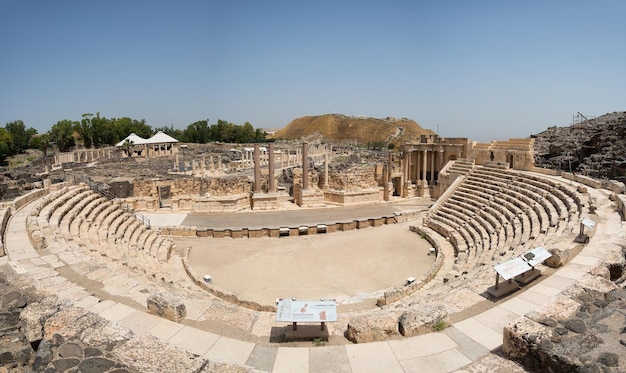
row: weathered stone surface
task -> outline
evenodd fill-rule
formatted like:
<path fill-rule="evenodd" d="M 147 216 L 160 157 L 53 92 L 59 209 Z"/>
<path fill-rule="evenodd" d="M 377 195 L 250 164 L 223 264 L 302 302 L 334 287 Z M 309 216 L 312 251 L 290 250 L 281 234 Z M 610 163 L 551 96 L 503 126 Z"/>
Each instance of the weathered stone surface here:
<path fill-rule="evenodd" d="M 568 318 L 576 313 L 580 304 L 577 302 L 567 297 L 558 294 L 551 302 L 546 303 L 534 311 L 530 312 L 525 316 L 537 322 L 539 322 L 547 318 L 552 318 L 558 320 Z"/>
<path fill-rule="evenodd" d="M 351 319 L 347 327 L 346 338 L 355 343 L 363 343 L 388 339 L 390 336 L 398 335 L 398 320 L 399 316 L 397 312 L 384 311 L 357 315 Z"/>
<path fill-rule="evenodd" d="M 72 307 L 61 310 L 47 319 L 44 325 L 44 335 L 51 340 L 56 334 L 65 340 L 67 340 L 77 335 L 87 329 L 92 328 L 98 323 L 103 322 L 103 318 L 96 314 L 77 307 Z"/>
<path fill-rule="evenodd" d="M 20 318 L 23 332 L 29 342 L 39 341 L 44 338 L 44 324 L 48 318 L 57 313 L 60 308 L 69 306 L 67 302 L 61 301 L 54 297 L 48 297 L 38 302 L 29 304 L 20 315 Z"/>
<path fill-rule="evenodd" d="M 539 344 L 543 339 L 549 339 L 552 335 L 551 328 L 534 321 L 526 317 L 521 317 L 506 325 L 503 330 L 503 352 L 508 356 L 514 359 L 521 359 L 529 355 L 533 345 Z"/>
<path fill-rule="evenodd" d="M 47 246 L 45 235 L 39 230 L 36 230 L 30 233 L 32 243 L 34 248 L 40 250 L 45 249 Z"/>
<path fill-rule="evenodd" d="M 401 316 L 399 322 L 399 331 L 403 336 L 408 337 L 417 335 L 433 331 L 433 328 L 440 323 L 448 323 L 448 314 L 444 306 L 433 304 L 407 310 Z"/>
<path fill-rule="evenodd" d="M 116 365 L 114 361 L 101 357 L 91 357 L 82 361 L 79 366 L 79 370 L 83 372 L 98 373 L 103 373 L 107 371 Z"/>
<path fill-rule="evenodd" d="M 545 265 L 552 268 L 558 268 L 562 266 L 567 263 L 570 259 L 570 252 L 569 248 L 559 247 L 548 248 L 548 252 L 550 252 L 551 256 L 543 262 Z"/>
<path fill-rule="evenodd" d="M 619 372 L 626 371 L 626 349 L 621 341 L 624 329 L 626 302 L 621 298 L 626 297 L 626 292 L 607 279 L 605 271 L 594 271 L 601 276 L 586 275 L 577 283 L 569 288 L 551 302 L 519 319 L 507 325 L 504 330 L 503 351 L 506 355 L 521 362 L 524 366 L 532 371 L 571 372 Z"/>
<path fill-rule="evenodd" d="M 80 360 L 76 358 L 62 358 L 64 359 L 59 359 L 52 362 L 52 364 L 57 371 L 60 372 L 64 372 L 73 367 L 74 367 L 79 364 Z"/>
<path fill-rule="evenodd" d="M 186 308 L 181 297 L 176 295 L 159 292 L 148 297 L 147 302 L 148 311 L 161 317 L 177 322 L 185 318 L 186 314 Z"/>
<path fill-rule="evenodd" d="M 131 330 L 124 328 L 117 324 L 104 319 L 100 320 L 102 321 L 93 325 L 93 326 L 82 331 L 82 333 L 77 337 L 86 344 L 95 347 L 101 347 L 109 350 L 120 344 L 133 338 L 135 335 Z"/>
<path fill-rule="evenodd" d="M 83 352 L 80 346 L 81 345 L 79 345 L 75 343 L 69 342 L 64 344 L 59 347 L 58 352 L 59 356 L 64 357 L 83 357 Z"/>
<path fill-rule="evenodd" d="M 112 357 L 116 360 L 127 366 L 131 369 L 143 372 L 172 372 L 176 371 L 185 372 L 193 372 L 200 371 L 207 363 L 207 361 L 192 353 L 178 349 L 154 337 L 146 335 L 138 338 L 135 338 L 120 346 L 111 352 Z"/>

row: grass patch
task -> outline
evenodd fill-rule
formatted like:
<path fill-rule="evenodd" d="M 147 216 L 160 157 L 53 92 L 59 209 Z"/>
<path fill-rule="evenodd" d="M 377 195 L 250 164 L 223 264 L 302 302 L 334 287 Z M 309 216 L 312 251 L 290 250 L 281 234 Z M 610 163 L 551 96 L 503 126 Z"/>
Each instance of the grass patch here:
<path fill-rule="evenodd" d="M 442 331 L 450 325 L 445 321 L 440 321 L 433 325 L 433 331 L 439 332 Z"/>
<path fill-rule="evenodd" d="M 324 343 L 322 339 L 320 338 L 314 338 L 312 343 L 313 343 L 314 346 L 319 347 L 324 345 Z"/>

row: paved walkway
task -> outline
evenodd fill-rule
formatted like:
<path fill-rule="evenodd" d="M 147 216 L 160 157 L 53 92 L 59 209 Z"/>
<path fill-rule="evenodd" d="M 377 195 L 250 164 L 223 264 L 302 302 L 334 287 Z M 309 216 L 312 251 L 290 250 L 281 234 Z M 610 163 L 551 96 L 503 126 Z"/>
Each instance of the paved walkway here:
<path fill-rule="evenodd" d="M 505 324 L 539 307 L 579 279 L 601 259 L 604 246 L 615 241 L 615 232 L 624 232 L 622 225 L 603 192 L 591 190 L 597 201 L 601 218 L 595 235 L 581 253 L 569 263 L 541 282 L 527 286 L 527 290 L 511 296 L 507 300 L 484 312 L 454 324 L 442 332 L 381 342 L 313 347 L 269 347 L 222 336 L 200 329 L 175 323 L 147 313 L 142 309 L 137 309 L 110 299 L 99 299 L 90 294 L 83 288 L 62 277 L 55 269 L 66 264 L 71 265 L 72 257 L 70 253 L 64 252 L 42 256 L 32 247 L 26 228 L 26 217 L 34 208 L 33 202 L 17 211 L 12 217 L 7 227 L 5 241 L 8 257 L 0 258 L 0 264 L 8 263 L 18 272 L 28 274 L 62 297 L 70 298 L 80 305 L 134 331 L 138 335 L 149 334 L 163 339 L 174 345 L 215 361 L 220 361 L 244 365 L 263 371 L 282 372 L 413 372 L 524 371 L 512 363 L 489 353 L 502 345 L 502 329 Z M 206 310 L 192 310 L 188 315 L 189 320 L 199 319 Z"/>

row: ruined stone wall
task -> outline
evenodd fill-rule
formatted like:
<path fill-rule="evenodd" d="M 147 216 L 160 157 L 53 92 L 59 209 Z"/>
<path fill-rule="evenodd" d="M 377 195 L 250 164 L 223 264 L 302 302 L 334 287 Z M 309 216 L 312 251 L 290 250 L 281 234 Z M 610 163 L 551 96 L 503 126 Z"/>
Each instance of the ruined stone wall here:
<path fill-rule="evenodd" d="M 253 183 L 249 178 L 245 177 L 221 178 L 203 178 L 187 177 L 185 178 L 177 178 L 162 180 L 141 180 L 137 179 L 133 181 L 133 197 L 149 197 L 158 198 L 158 187 L 170 187 L 171 198 L 182 196 L 223 196 L 250 193 Z"/>
<path fill-rule="evenodd" d="M 0 320 L 0 372 L 128 372 L 180 372 L 248 371 L 244 367 L 212 362 L 191 353 L 172 346 L 157 338 L 148 335 L 138 336 L 132 331 L 116 324 L 95 313 L 74 305 L 68 300 L 61 300 L 55 296 L 46 293 L 28 278 L 17 275 L 8 265 L 0 266 L 0 304 L 2 304 L 2 316 Z"/>
<path fill-rule="evenodd" d="M 366 189 L 377 189 L 379 185 L 382 185 L 382 165 L 376 164 L 369 164 L 367 165 L 358 165 L 345 169 L 329 169 L 329 178 L 328 183 L 330 189 L 345 191 L 356 191 Z M 319 188 L 323 188 L 324 180 L 323 181 L 324 176 L 322 171 Z"/>

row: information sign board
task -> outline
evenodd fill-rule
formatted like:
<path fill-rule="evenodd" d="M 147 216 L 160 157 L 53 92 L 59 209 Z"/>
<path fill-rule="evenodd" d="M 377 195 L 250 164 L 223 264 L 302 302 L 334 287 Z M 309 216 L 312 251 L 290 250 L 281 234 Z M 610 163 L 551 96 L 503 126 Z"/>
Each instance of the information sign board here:
<path fill-rule="evenodd" d="M 508 280 L 514 277 L 532 269 L 530 265 L 526 261 L 520 257 L 516 257 L 508 261 L 494 266 L 494 268 L 496 271 L 503 279 Z"/>
<path fill-rule="evenodd" d="M 541 263 L 553 255 L 542 247 L 537 247 L 525 253 L 521 257 L 532 267 L 533 267 Z"/>
<path fill-rule="evenodd" d="M 277 306 L 276 321 L 281 322 L 337 322 L 336 302 L 334 300 L 328 301 L 294 301 L 290 299 L 279 299 Z"/>
<path fill-rule="evenodd" d="M 595 225 L 595 221 L 594 221 L 587 217 L 584 217 L 582 220 L 582 224 L 586 227 L 592 230 Z"/>

